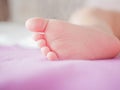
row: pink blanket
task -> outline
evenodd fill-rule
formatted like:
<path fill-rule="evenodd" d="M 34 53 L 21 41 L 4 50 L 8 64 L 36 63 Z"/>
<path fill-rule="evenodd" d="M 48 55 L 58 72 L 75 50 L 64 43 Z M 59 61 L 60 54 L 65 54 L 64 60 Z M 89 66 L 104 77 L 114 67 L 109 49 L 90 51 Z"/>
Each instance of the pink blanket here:
<path fill-rule="evenodd" d="M 66 61 L 48 61 L 45 57 L 41 55 L 40 51 L 37 49 L 27 49 L 16 46 L 12 47 L 2 47 L 1 45 L 0 50 L 0 90 L 120 90 L 120 57 L 115 57 L 117 58 L 109 60 L 91 61 L 85 61 L 81 60 L 81 61 L 76 60 Z"/>

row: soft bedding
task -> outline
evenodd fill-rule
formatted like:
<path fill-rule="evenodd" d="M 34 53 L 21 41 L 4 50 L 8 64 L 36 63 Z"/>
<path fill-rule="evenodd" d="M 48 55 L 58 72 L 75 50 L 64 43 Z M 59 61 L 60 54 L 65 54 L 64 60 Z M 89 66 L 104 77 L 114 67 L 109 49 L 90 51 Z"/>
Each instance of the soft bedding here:
<path fill-rule="evenodd" d="M 79 60 L 61 61 L 50 61 L 45 58 L 40 52 L 41 51 L 37 48 L 33 48 L 33 46 L 36 47 L 35 44 L 30 37 L 31 37 L 31 33 L 30 33 L 26 30 L 24 26 L 16 24 L 10 23 L 0 23 L 0 90 L 120 90 L 120 58 L 119 56 L 113 59 L 106 60 L 92 61 Z"/>
<path fill-rule="evenodd" d="M 39 50 L 40 49 L 23 48 L 19 46 L 0 46 L 0 90 L 120 90 L 120 58 L 119 56 L 113 59 L 106 60 L 92 61 L 86 61 L 82 60 L 78 61 L 79 60 L 61 61 L 51 61 L 47 60 L 44 56 L 42 56 Z"/>

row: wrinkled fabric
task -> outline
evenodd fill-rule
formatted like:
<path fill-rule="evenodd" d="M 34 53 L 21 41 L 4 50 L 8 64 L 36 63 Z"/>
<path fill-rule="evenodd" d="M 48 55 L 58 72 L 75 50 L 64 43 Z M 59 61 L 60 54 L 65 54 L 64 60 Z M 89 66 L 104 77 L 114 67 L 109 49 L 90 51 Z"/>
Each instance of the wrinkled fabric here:
<path fill-rule="evenodd" d="M 120 58 L 119 56 L 113 59 L 95 61 L 86 60 L 88 61 L 82 60 L 73 60 L 67 61 L 69 60 L 61 61 L 51 61 L 47 60 L 43 55 L 42 56 L 39 49 L 21 48 L 23 47 L 15 46 L 8 46 L 10 47 L 4 46 L 0 46 L 0 90 L 120 90 Z"/>

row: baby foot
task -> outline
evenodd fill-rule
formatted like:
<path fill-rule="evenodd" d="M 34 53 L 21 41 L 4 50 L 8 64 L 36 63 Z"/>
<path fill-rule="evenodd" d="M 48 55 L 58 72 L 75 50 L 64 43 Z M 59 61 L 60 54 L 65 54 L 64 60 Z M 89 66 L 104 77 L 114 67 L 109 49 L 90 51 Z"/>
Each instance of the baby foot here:
<path fill-rule="evenodd" d="M 105 32 L 101 30 L 98 28 L 92 27 L 88 27 L 71 24 L 63 21 L 54 20 L 50 20 L 39 18 L 31 18 L 33 19 L 29 19 L 26 23 L 26 27 L 33 32 L 35 32 L 34 38 L 38 43 L 39 47 L 40 47 L 42 52 L 47 58 L 51 60 L 64 59 L 102 59 L 115 57 L 120 51 L 120 43 L 118 39 L 113 35 Z"/>

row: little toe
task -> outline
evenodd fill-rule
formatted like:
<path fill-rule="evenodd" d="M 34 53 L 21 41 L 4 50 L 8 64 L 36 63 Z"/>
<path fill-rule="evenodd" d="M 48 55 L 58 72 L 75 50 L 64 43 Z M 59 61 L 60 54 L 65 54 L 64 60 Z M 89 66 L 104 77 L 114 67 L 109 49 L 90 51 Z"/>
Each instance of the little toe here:
<path fill-rule="evenodd" d="M 50 49 L 46 46 L 44 47 L 42 47 L 41 50 L 42 54 L 46 56 L 47 56 L 47 55 L 50 51 Z"/>
<path fill-rule="evenodd" d="M 56 54 L 57 53 L 51 52 L 50 51 L 47 55 L 47 58 L 50 60 L 58 60 L 58 58 Z"/>
<path fill-rule="evenodd" d="M 37 41 L 39 47 L 41 48 L 45 46 L 46 46 L 46 41 L 43 39 L 41 39 Z"/>
<path fill-rule="evenodd" d="M 25 25 L 27 26 L 25 27 L 31 31 L 36 32 L 44 32 L 46 27 L 48 23 L 48 20 L 47 19 L 39 18 L 32 18 L 28 20 L 27 20 Z"/>
<path fill-rule="evenodd" d="M 41 40 L 39 39 L 44 39 L 44 35 L 42 34 L 36 33 L 33 35 L 33 39 L 36 41 Z"/>

